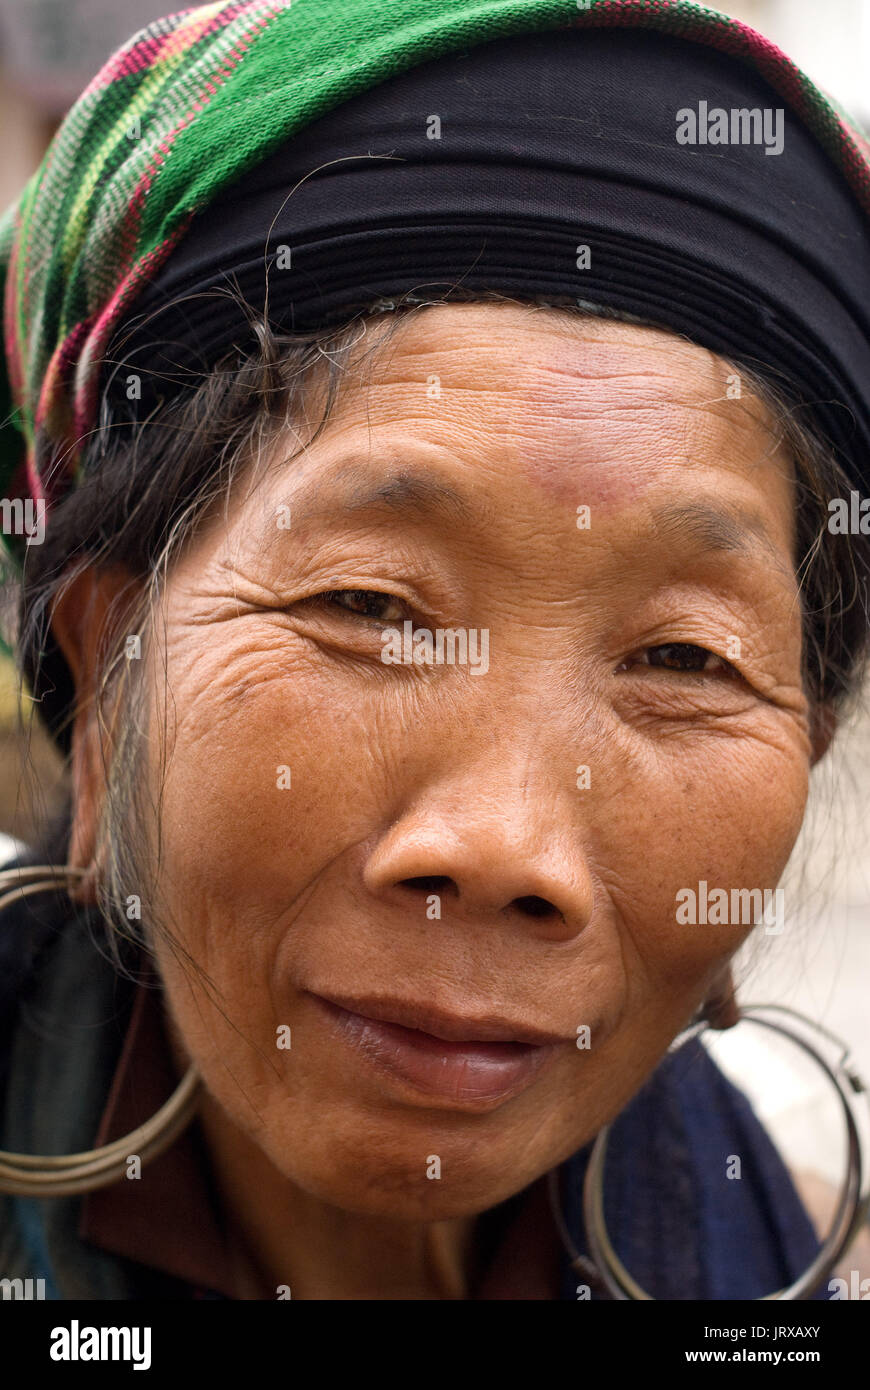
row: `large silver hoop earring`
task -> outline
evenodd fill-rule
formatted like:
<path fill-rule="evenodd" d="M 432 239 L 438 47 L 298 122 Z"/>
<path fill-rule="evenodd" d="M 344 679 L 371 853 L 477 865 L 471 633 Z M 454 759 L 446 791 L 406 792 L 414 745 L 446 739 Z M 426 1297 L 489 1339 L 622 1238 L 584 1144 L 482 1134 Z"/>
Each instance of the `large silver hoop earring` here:
<path fill-rule="evenodd" d="M 110 1185 L 126 1174 L 128 1157 L 137 1155 L 143 1165 L 168 1148 L 193 1118 L 199 1101 L 200 1078 L 195 1068 L 191 1066 L 167 1102 L 145 1124 L 100 1149 L 56 1156 L 28 1155 L 0 1150 L 0 1192 L 18 1195 L 44 1197 L 80 1194 Z M 61 891 L 84 874 L 84 870 L 57 865 L 41 865 L 0 872 L 0 911 L 14 899 L 49 891 Z"/>
<path fill-rule="evenodd" d="M 794 1010 L 779 1005 L 751 1005 L 740 1008 L 740 1021 L 751 1021 L 784 1035 L 813 1057 L 836 1089 L 846 1121 L 848 1140 L 848 1166 L 832 1226 L 814 1260 L 790 1286 L 764 1296 L 763 1300 L 801 1300 L 809 1298 L 848 1248 L 870 1211 L 870 1190 L 864 1190 L 868 1172 L 867 1142 L 858 1119 L 858 1097 L 862 1097 L 865 1125 L 870 1115 L 870 1100 L 865 1083 L 851 1064 L 847 1047 L 824 1028 Z M 584 1224 L 591 1258 L 579 1254 L 565 1223 L 560 1204 L 557 1169 L 549 1174 L 549 1197 L 552 1211 L 562 1242 L 571 1258 L 571 1267 L 588 1281 L 605 1286 L 614 1299 L 654 1301 L 652 1296 L 638 1285 L 617 1256 L 607 1231 L 604 1215 L 604 1169 L 610 1125 L 596 1135 L 584 1178 L 583 1201 Z M 675 1052 L 710 1026 L 704 1019 L 682 1032 L 669 1047 L 669 1054 Z M 815 1044 L 821 1036 L 841 1049 L 839 1057 L 832 1065 Z M 814 1038 L 810 1040 L 793 1027 L 766 1017 L 770 1014 L 791 1016 Z"/>

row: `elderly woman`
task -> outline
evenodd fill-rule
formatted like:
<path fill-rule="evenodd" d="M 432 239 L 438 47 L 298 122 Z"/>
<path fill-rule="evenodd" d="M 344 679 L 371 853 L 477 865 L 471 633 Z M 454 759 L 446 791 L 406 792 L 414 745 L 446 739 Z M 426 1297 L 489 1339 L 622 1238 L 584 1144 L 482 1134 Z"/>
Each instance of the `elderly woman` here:
<path fill-rule="evenodd" d="M 866 640 L 867 527 L 830 524 L 832 498 L 859 515 L 870 454 L 870 166 L 860 139 L 785 58 L 754 33 L 694 5 L 532 0 L 332 0 L 313 6 L 246 0 L 185 10 L 134 35 L 77 101 L 4 228 L 9 413 L 3 452 L 12 549 L 21 568 L 17 656 L 33 697 L 71 767 L 69 814 L 5 876 L 0 1269 L 63 1298 L 389 1299 L 825 1297 L 829 1268 L 776 1150 L 740 1093 L 714 1065 L 691 1025 L 731 1026 L 739 1017 L 728 964 L 745 938 L 787 929 L 779 883 L 803 819 L 809 778 L 860 675 Z"/>

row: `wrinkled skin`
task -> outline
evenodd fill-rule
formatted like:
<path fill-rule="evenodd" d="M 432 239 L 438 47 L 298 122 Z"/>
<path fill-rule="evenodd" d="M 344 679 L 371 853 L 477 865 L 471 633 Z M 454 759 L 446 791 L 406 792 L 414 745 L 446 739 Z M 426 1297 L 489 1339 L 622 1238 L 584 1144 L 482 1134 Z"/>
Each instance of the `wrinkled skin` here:
<path fill-rule="evenodd" d="M 192 1058 L 206 1083 L 203 1123 L 237 1251 L 240 1296 L 271 1297 L 282 1283 L 297 1297 L 464 1297 L 473 1265 L 475 1216 L 519 1191 L 580 1147 L 621 1109 L 712 990 L 750 925 L 678 925 L 675 894 L 688 886 L 775 888 L 803 820 L 810 764 L 820 754 L 801 680 L 800 606 L 794 577 L 794 469 L 757 401 L 726 398 L 727 366 L 705 350 L 653 329 L 576 319 L 557 311 L 494 304 L 440 306 L 406 318 L 363 380 L 350 377 L 324 434 L 294 461 L 289 437 L 207 523 L 171 573 L 148 661 L 151 731 L 144 772 L 157 786 L 167 745 L 160 891 L 143 915 L 171 925 L 222 996 L 216 1005 L 158 935 L 154 945 L 171 1015 L 179 1071 Z M 310 992 L 423 1001 L 455 1014 L 496 1014 L 561 1037 L 551 1061 L 524 1090 L 505 1099 L 433 1098 L 382 1072 L 328 1029 Z M 381 624 L 489 629 L 490 670 L 382 664 Z M 85 689 L 102 614 L 118 578 L 90 573 L 59 604 L 54 628 Z M 71 863 L 91 864 L 103 776 L 87 708 L 76 723 L 76 813 Z M 717 542 L 706 521 L 665 521 L 656 510 L 681 505 L 748 513 Z M 434 489 L 398 487 L 375 502 L 362 494 L 395 473 L 418 476 L 458 492 L 462 508 Z M 666 643 L 704 647 L 700 669 L 657 665 Z M 356 600 L 322 595 L 363 589 L 385 595 L 369 617 Z M 426 915 L 431 877 L 441 879 L 442 919 Z M 292 1026 L 292 1049 L 275 1048 L 279 1025 Z M 441 1157 L 441 1180 L 426 1180 L 430 1155 Z M 591 1028 L 591 1047 L 577 1049 L 578 1025 Z M 293 512 L 289 531 L 275 524 L 283 505 Z M 279 767 L 292 768 L 291 787 L 278 787 Z M 590 768 L 589 788 L 577 788 L 578 766 Z M 590 507 L 588 530 L 576 525 L 579 506 Z M 173 702 L 162 699 L 164 662 Z"/>

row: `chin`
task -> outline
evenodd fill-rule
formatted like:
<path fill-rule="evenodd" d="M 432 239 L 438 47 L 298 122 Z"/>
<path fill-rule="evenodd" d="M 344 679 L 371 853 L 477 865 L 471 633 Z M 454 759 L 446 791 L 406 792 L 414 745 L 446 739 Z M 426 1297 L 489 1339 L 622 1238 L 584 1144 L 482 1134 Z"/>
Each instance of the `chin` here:
<path fill-rule="evenodd" d="M 544 1155 L 539 1165 L 517 1164 L 517 1154 L 525 1149 L 519 1139 L 490 1146 L 478 1138 L 451 1138 L 437 1121 L 428 1124 L 419 1120 L 403 1129 L 401 1120 L 374 1134 L 358 1126 L 354 1137 L 326 1130 L 328 1149 L 318 1146 L 299 1148 L 298 1133 L 295 1145 L 290 1135 L 259 1136 L 259 1147 L 283 1178 L 318 1200 L 348 1212 L 403 1221 L 438 1220 L 467 1217 L 486 1211 L 523 1189 L 551 1165 Z"/>

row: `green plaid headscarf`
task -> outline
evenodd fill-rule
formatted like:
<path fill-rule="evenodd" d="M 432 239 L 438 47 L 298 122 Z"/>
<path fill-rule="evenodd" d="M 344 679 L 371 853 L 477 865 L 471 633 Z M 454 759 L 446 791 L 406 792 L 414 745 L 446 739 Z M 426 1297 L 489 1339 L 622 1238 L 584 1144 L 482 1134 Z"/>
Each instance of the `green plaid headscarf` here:
<path fill-rule="evenodd" d="M 4 289 L 5 370 L 0 371 L 0 496 L 53 500 L 80 477 L 80 443 L 95 426 L 100 360 L 116 327 L 200 211 L 217 193 L 315 118 L 358 94 L 417 64 L 502 37 L 563 27 L 628 27 L 663 31 L 725 51 L 752 64 L 810 129 L 845 176 L 864 209 L 870 214 L 870 146 L 846 118 L 775 45 L 733 19 L 679 0 L 455 0 L 238 0 L 188 9 L 146 26 L 113 55 L 69 111 L 34 176 L 0 222 L 0 278 Z M 8 535 L 7 546 L 20 559 L 24 540 Z"/>

